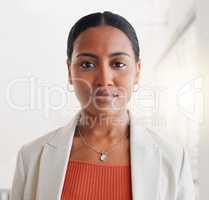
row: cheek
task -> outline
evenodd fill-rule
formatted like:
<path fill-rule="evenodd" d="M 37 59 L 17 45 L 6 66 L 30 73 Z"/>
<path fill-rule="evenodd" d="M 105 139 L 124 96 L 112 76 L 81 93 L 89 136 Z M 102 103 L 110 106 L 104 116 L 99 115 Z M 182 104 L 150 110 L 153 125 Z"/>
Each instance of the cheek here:
<path fill-rule="evenodd" d="M 131 85 L 132 81 L 131 83 L 132 80 L 127 79 L 127 81 L 123 80 L 123 82 L 119 83 L 117 88 L 119 93 L 120 99 L 124 99 L 122 100 L 126 101 L 124 100 L 129 101 L 130 98 L 132 93 L 132 83 Z"/>
<path fill-rule="evenodd" d="M 133 84 L 133 80 L 134 82 L 133 77 L 133 72 L 128 72 L 124 74 L 123 73 L 123 77 L 122 75 L 119 80 L 121 80 L 118 84 L 123 91 L 127 93 L 127 95 L 130 95 L 132 90 Z"/>
<path fill-rule="evenodd" d="M 89 76 L 85 75 L 86 74 L 79 71 L 81 70 L 75 69 L 77 66 L 74 66 L 74 70 L 73 68 L 72 73 L 73 83 L 76 95 L 80 98 L 78 99 L 86 99 L 90 94 L 92 90 L 92 86 L 91 86 L 92 84 Z"/>
<path fill-rule="evenodd" d="M 74 83 L 74 87 L 76 95 L 81 102 L 84 103 L 88 102 L 90 100 L 90 96 L 92 92 L 92 88 L 90 84 L 84 79 L 80 79 L 78 80 Z"/>
<path fill-rule="evenodd" d="M 121 82 L 118 83 L 119 89 L 121 96 L 120 100 L 127 103 L 127 101 L 128 103 L 132 95 L 133 89 L 133 75 L 132 73 L 134 72 L 130 72 L 125 74 L 124 73 L 123 79 L 122 77 Z"/>

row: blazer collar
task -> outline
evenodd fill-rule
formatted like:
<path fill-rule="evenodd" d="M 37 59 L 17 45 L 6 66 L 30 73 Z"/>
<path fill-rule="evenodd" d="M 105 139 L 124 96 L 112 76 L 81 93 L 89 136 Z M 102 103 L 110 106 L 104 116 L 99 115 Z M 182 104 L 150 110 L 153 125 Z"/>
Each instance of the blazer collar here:
<path fill-rule="evenodd" d="M 137 116 L 130 110 L 128 110 L 130 119 L 130 144 L 131 176 L 133 200 L 157 200 L 159 196 L 160 163 L 161 159 L 161 155 L 158 147 L 151 136 L 146 128 L 141 124 Z M 42 200 L 46 199 L 55 200 L 60 200 L 66 171 L 72 145 L 73 138 L 75 130 L 81 111 L 78 111 L 73 117 L 67 125 L 57 130 L 57 132 L 54 137 L 45 144 L 43 150 L 40 160 L 40 165 L 36 200 Z"/>

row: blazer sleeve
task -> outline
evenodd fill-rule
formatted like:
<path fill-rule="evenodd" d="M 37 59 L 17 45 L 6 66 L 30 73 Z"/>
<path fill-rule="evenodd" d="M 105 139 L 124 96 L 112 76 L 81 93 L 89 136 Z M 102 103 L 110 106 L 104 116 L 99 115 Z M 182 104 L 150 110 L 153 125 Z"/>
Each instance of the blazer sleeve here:
<path fill-rule="evenodd" d="M 195 200 L 195 190 L 192 176 L 191 169 L 190 165 L 187 151 L 183 148 L 181 167 L 178 181 L 177 196 L 177 200 Z"/>
<path fill-rule="evenodd" d="M 25 172 L 23 156 L 23 148 L 25 147 L 22 147 L 18 152 L 16 163 L 16 166 L 14 175 L 13 180 L 12 187 L 10 191 L 9 198 L 9 200 L 23 200 L 25 181 Z"/>

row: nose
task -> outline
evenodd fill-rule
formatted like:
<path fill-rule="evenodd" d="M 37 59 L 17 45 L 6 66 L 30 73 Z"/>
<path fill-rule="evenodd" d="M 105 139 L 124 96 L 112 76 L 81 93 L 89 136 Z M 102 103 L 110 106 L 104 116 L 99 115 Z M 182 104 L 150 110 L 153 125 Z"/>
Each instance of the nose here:
<path fill-rule="evenodd" d="M 98 72 L 96 79 L 96 83 L 97 87 L 101 87 L 112 86 L 113 84 L 113 73 L 110 67 L 111 66 L 106 65 L 108 64 L 104 64 L 100 66 Z"/>

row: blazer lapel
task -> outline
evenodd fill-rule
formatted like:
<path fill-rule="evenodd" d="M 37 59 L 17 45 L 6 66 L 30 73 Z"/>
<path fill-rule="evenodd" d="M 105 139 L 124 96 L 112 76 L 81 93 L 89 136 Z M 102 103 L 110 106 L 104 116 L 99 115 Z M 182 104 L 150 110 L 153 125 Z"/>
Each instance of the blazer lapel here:
<path fill-rule="evenodd" d="M 58 130 L 56 135 L 49 142 L 45 144 L 40 160 L 39 176 L 38 183 L 37 191 L 36 200 L 60 200 L 66 171 L 72 145 L 73 137 L 77 122 L 80 112 L 78 112 L 71 120 L 68 125 Z"/>
<path fill-rule="evenodd" d="M 150 134 L 147 129 L 140 124 L 140 120 L 135 117 L 132 112 L 130 114 L 131 119 L 130 124 L 130 143 L 131 165 L 132 187 L 133 200 L 155 200 L 159 199 L 160 183 L 160 171 L 161 153 L 157 145 L 153 140 Z"/>

